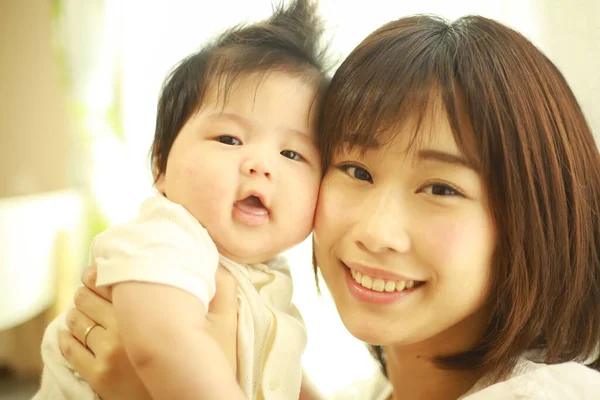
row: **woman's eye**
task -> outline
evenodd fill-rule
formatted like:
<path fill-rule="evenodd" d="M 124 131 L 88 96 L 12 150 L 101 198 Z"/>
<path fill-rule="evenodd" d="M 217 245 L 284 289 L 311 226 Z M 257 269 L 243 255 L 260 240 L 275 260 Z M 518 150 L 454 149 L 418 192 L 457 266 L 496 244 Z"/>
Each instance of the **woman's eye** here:
<path fill-rule="evenodd" d="M 459 191 L 450 186 L 446 184 L 441 184 L 435 183 L 437 184 L 431 184 L 424 187 L 423 191 L 428 194 L 436 196 L 464 196 Z"/>
<path fill-rule="evenodd" d="M 372 183 L 373 181 L 371 174 L 363 168 L 355 165 L 344 165 L 339 168 L 351 177 L 362 181 L 366 181 Z"/>
<path fill-rule="evenodd" d="M 242 144 L 240 140 L 232 136 L 227 135 L 217 136 L 217 141 L 224 144 L 233 146 L 240 145 Z"/>
<path fill-rule="evenodd" d="M 282 150 L 280 154 L 287 158 L 288 158 L 295 161 L 300 161 L 304 159 L 301 154 L 291 150 Z"/>

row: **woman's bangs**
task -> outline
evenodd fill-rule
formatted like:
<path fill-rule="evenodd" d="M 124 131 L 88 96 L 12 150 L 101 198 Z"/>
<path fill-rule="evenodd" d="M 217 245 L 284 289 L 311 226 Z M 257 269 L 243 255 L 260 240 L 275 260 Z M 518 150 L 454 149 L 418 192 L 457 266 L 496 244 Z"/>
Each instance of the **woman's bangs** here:
<path fill-rule="evenodd" d="M 333 81 L 329 92 L 325 99 L 323 117 L 321 125 L 326 144 L 323 149 L 326 157 L 330 157 L 340 150 L 360 149 L 362 151 L 382 147 L 392 142 L 401 131 L 409 125 L 414 123 L 415 117 L 419 122 L 423 119 L 429 107 L 431 88 L 434 84 L 414 85 L 415 81 L 409 85 L 406 78 L 398 75 L 381 74 L 366 79 L 360 76 L 360 71 L 354 71 L 353 83 L 341 75 L 339 83 Z M 417 129 L 412 139 L 417 139 Z"/>
<path fill-rule="evenodd" d="M 458 148 L 469 164 L 476 170 L 480 170 L 481 160 L 481 151 L 469 122 L 462 95 L 452 77 L 442 81 L 437 77 L 423 82 L 416 82 L 408 87 L 400 82 L 389 86 L 381 85 L 378 89 L 372 85 L 364 84 L 360 90 L 354 85 L 352 95 L 337 96 L 335 112 L 331 112 L 326 109 L 324 115 L 329 116 L 329 120 L 323 123 L 329 136 L 328 159 L 342 152 L 359 150 L 362 155 L 368 150 L 382 148 L 396 140 L 400 134 L 409 136 L 405 151 L 427 146 L 435 132 L 435 126 L 430 123 L 442 114 L 448 121 Z"/>

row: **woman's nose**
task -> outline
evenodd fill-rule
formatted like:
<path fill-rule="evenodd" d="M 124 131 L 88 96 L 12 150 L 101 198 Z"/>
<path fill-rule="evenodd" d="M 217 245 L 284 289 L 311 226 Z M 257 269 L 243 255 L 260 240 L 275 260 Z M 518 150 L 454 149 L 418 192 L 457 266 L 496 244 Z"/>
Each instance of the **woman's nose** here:
<path fill-rule="evenodd" d="M 354 226 L 354 238 L 355 242 L 361 249 L 373 253 L 394 252 L 403 253 L 408 251 L 411 246 L 411 242 L 408 227 L 409 220 L 407 211 L 400 196 L 392 190 L 374 192 L 369 198 L 364 201 L 359 214 L 354 217 L 358 220 Z"/>

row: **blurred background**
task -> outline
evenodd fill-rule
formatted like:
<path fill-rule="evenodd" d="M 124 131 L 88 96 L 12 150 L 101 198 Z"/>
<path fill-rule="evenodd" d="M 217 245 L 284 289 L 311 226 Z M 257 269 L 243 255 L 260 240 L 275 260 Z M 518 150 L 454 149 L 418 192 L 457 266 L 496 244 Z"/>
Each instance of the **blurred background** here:
<path fill-rule="evenodd" d="M 156 103 L 162 81 L 173 65 L 219 31 L 242 21 L 254 21 L 270 15 L 271 0 L 0 0 L 0 193 L 0 399 L 30 398 L 36 388 L 41 365 L 39 347 L 45 326 L 69 302 L 87 258 L 91 237 L 109 225 L 135 216 L 141 201 L 153 191 L 147 154 L 153 137 Z M 578 98 L 595 135 L 600 135 L 600 2 L 596 0 L 431 0 L 407 1 L 371 0 L 367 1 L 321 0 L 321 12 L 325 16 L 334 55 L 339 61 L 370 32 L 391 19 L 414 13 L 436 13 L 451 19 L 473 13 L 495 18 L 519 30 L 541 48 L 561 69 Z M 310 340 L 303 360 L 306 371 L 326 395 L 373 372 L 375 366 L 363 345 L 346 333 L 325 290 L 318 298 L 312 274 L 309 242 L 288 251 L 295 280 L 295 301 L 306 319 Z"/>

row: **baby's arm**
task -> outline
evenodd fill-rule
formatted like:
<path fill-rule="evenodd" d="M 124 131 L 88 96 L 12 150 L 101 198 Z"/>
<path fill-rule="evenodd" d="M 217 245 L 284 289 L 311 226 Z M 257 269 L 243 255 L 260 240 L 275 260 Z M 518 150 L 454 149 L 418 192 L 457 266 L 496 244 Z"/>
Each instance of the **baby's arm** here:
<path fill-rule="evenodd" d="M 136 371 L 154 399 L 241 399 L 245 398 L 237 383 L 233 372 L 218 344 L 203 330 L 205 323 L 206 307 L 196 296 L 177 288 L 153 283 L 127 282 L 116 284 L 113 289 L 113 300 L 119 330 L 127 353 Z"/>

